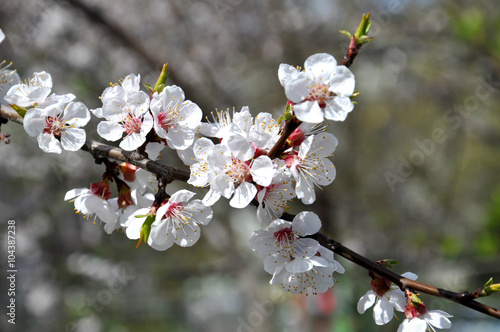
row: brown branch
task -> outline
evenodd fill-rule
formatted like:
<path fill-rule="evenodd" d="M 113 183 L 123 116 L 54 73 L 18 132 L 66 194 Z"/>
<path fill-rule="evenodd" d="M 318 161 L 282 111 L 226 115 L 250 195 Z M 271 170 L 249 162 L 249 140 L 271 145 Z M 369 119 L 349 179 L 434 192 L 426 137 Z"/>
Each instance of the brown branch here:
<path fill-rule="evenodd" d="M 10 107 L 3 105 L 1 105 L 0 119 L 1 118 L 11 121 L 21 124 L 23 124 L 23 119 L 15 110 Z"/>
<path fill-rule="evenodd" d="M 91 153 L 95 157 L 106 158 L 129 163 L 144 169 L 163 178 L 168 182 L 175 180 L 186 182 L 190 176 L 190 172 L 189 172 L 165 165 L 142 156 L 132 151 L 126 151 L 120 148 L 112 146 L 88 139 L 87 140 L 81 150 Z"/>
<path fill-rule="evenodd" d="M 308 237 L 318 240 L 317 241 L 323 246 L 363 268 L 391 281 L 404 291 L 407 287 L 412 290 L 452 301 L 492 317 L 500 318 L 500 311 L 487 305 L 475 301 L 473 296 L 468 292 L 464 292 L 458 293 L 444 289 L 438 288 L 409 279 L 397 274 L 392 271 L 345 247 L 340 243 L 321 233 L 317 233 Z"/>

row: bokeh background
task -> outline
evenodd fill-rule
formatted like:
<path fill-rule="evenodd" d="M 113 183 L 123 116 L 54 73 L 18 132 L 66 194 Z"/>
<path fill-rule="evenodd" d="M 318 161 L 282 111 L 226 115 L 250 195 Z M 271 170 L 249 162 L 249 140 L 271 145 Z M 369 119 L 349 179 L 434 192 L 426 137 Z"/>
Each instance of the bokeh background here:
<path fill-rule="evenodd" d="M 0 6 L 0 27 L 8 37 L 0 46 L 1 58 L 13 61 L 23 79 L 42 69 L 52 74 L 55 93 L 72 92 L 91 108 L 100 107 L 99 96 L 108 85 L 131 73 L 141 73 L 142 82 L 154 84 L 162 63 L 169 62 L 169 84 L 176 84 L 209 115 L 212 110 L 248 106 L 254 115 L 263 110 L 279 116 L 287 102 L 276 75 L 280 63 L 301 65 L 310 54 L 327 51 L 341 61 L 349 41 L 338 30 L 355 30 L 363 13 L 371 12 L 373 42 L 364 47 L 352 66 L 360 94 L 356 108 L 344 123 L 330 123 L 328 128 L 340 141 L 334 160 L 338 178 L 320 194 L 315 204 L 307 208 L 321 215 L 324 231 L 345 245 L 374 260 L 389 258 L 401 260 L 395 272 L 414 271 L 421 281 L 454 291 L 475 290 L 491 277 L 500 282 L 500 111 L 500 9 L 497 1 L 441 1 L 423 0 L 349 1 L 295 0 L 269 1 L 217 0 L 194 1 L 3 0 Z M 5 313 L 0 321 L 1 331 L 331 331 L 396 331 L 404 315 L 381 327 L 374 325 L 370 310 L 362 316 L 356 312 L 356 302 L 369 288 L 368 272 L 339 257 L 346 270 L 331 293 L 318 297 L 292 296 L 268 284 L 270 277 L 262 268 L 262 261 L 246 244 L 251 232 L 259 227 L 253 209 L 233 210 L 223 199 L 214 207 L 215 217 L 202 231 L 202 239 L 192 248 L 175 247 L 159 253 L 144 245 L 139 248 L 122 233 L 104 234 L 102 227 L 73 213 L 73 205 L 62 201 L 66 190 L 87 186 L 99 179 L 104 169 L 83 152 L 48 155 L 17 124 L 10 123 L 1 127 L 12 134 L 10 145 L 0 144 L 1 276 L 7 269 L 6 239 L 7 221 L 14 218 L 17 226 L 17 318 L 15 327 L 6 323 Z M 429 309 L 442 309 L 454 315 L 452 331 L 499 331 L 500 322 L 452 303 L 423 295 L 422 299 Z M 2 308 L 7 304 L 6 279 L 0 278 Z M 484 302 L 500 308 L 500 297 L 484 298 Z M 178 165 L 174 155 L 165 154 L 164 164 Z M 87 126 L 90 137 L 97 138 L 94 121 Z M 290 213 L 306 209 L 296 200 Z M 173 183 L 171 193 L 184 184 Z"/>

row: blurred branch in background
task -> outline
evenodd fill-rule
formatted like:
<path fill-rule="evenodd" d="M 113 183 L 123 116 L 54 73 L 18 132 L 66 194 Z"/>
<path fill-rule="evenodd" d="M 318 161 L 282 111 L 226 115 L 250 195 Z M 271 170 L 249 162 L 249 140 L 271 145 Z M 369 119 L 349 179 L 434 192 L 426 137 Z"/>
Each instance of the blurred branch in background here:
<path fill-rule="evenodd" d="M 68 0 L 67 2 L 84 14 L 92 24 L 97 24 L 103 26 L 108 33 L 114 38 L 120 41 L 123 45 L 139 55 L 151 68 L 156 69 L 161 68 L 166 61 L 168 62 L 169 53 L 163 54 L 161 59 L 153 52 L 147 50 L 141 45 L 140 40 L 131 37 L 124 28 L 106 18 L 105 13 L 101 11 L 95 6 L 91 6 L 83 1 L 77 0 Z M 178 75 L 174 69 L 169 75 L 169 79 L 176 85 L 182 86 L 187 95 L 192 96 L 193 101 L 201 105 L 207 105 L 209 96 L 201 96 L 193 90 L 193 85 L 190 81 L 185 79 L 182 75 Z M 218 95 L 222 103 L 236 105 L 234 98 L 223 90 L 215 86 Z M 210 75 L 210 71 L 204 71 L 204 75 Z"/>

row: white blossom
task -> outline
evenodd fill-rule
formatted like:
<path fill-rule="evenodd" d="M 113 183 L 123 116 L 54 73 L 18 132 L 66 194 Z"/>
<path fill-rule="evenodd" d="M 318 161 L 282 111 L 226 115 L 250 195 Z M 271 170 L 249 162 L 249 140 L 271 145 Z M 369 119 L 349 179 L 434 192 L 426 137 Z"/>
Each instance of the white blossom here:
<path fill-rule="evenodd" d="M 175 243 L 180 246 L 185 247 L 191 246 L 197 242 L 200 237 L 201 233 L 199 225 L 207 225 L 210 221 L 213 214 L 211 208 L 206 206 L 199 200 L 189 200 L 196 194 L 187 190 L 180 190 L 172 195 L 166 204 L 160 207 L 157 211 L 155 219 L 151 226 L 151 232 L 147 243 L 153 248 L 157 250 L 165 250 L 171 247 Z"/>
<path fill-rule="evenodd" d="M 257 199 L 259 203 L 257 210 L 257 217 L 261 225 L 267 226 L 274 220 L 279 218 L 288 207 L 287 202 L 295 197 L 296 197 L 295 191 L 288 176 L 283 172 L 276 172 L 271 184 L 266 187 L 261 187 L 257 195 Z"/>
<path fill-rule="evenodd" d="M 196 140 L 193 146 L 192 151 L 193 152 L 192 156 L 197 162 L 193 163 L 190 167 L 190 177 L 188 181 L 187 180 L 188 184 L 198 187 L 204 187 L 208 185 L 210 180 L 214 175 L 209 167 L 207 159 L 215 145 L 210 139 L 204 138 L 203 137 L 197 140 Z"/>
<path fill-rule="evenodd" d="M 4 103 L 4 98 L 11 87 L 20 83 L 20 78 L 16 70 L 9 69 L 12 63 L 5 65 L 6 61 L 0 62 L 0 103 Z"/>
<path fill-rule="evenodd" d="M 254 198 L 257 192 L 256 184 L 266 187 L 271 183 L 274 172 L 274 167 L 270 158 L 264 155 L 259 156 L 255 158 L 255 149 L 243 136 L 236 134 L 227 137 L 223 140 L 223 144 L 219 144 L 213 147 L 207 157 L 207 164 L 210 170 L 208 172 L 209 176 L 208 181 L 210 185 L 210 189 L 202 201 L 207 205 L 212 205 L 222 196 L 227 198 L 231 198 L 230 205 L 236 208 L 245 208 Z"/>
<path fill-rule="evenodd" d="M 453 317 L 453 316 L 443 311 L 439 310 L 429 310 L 424 314 L 419 317 L 417 317 L 410 319 L 406 318 L 400 325 L 397 332 L 422 332 L 429 331 L 433 332 L 435 331 L 434 327 L 441 329 L 447 329 L 451 328 L 452 324 L 449 318 Z"/>
<path fill-rule="evenodd" d="M 33 137 L 37 137 L 39 146 L 44 152 L 55 153 L 62 153 L 61 146 L 64 150 L 71 151 L 77 151 L 84 145 L 86 137 L 85 129 L 80 128 L 87 124 L 90 119 L 90 114 L 86 106 L 80 102 L 71 102 L 66 106 L 62 103 L 58 102 L 43 109 L 35 108 L 29 109 L 24 118 L 23 125 L 27 133 Z"/>
<path fill-rule="evenodd" d="M 331 156 L 335 150 L 338 141 L 333 134 L 326 133 L 310 136 L 300 144 L 298 153 L 294 153 L 286 157 L 285 161 L 290 173 L 295 179 L 296 183 L 295 190 L 298 198 L 305 204 L 312 204 L 316 198 L 314 186 L 326 186 L 334 181 L 336 174 L 336 170 L 333 164 L 327 157 Z"/>
<path fill-rule="evenodd" d="M 294 294 L 302 293 L 313 294 L 324 292 L 329 288 L 333 287 L 334 283 L 333 272 L 344 273 L 344 268 L 334 260 L 332 252 L 320 246 L 316 240 L 304 237 L 318 232 L 322 224 L 317 215 L 311 212 L 301 212 L 290 222 L 280 219 L 275 220 L 265 229 L 255 231 L 249 240 L 249 246 L 256 252 L 264 256 L 264 270 L 274 276 L 269 283 L 280 285 L 286 290 Z"/>
<path fill-rule="evenodd" d="M 354 105 L 349 97 L 354 93 L 355 79 L 351 71 L 346 67 L 342 65 L 338 66 L 334 57 L 328 54 L 322 53 L 311 55 L 305 62 L 304 71 L 286 64 L 281 64 L 278 73 L 279 79 L 282 85 L 285 89 L 286 96 L 294 104 L 293 109 L 294 113 L 298 119 L 304 122 L 315 123 L 319 123 L 326 119 L 338 121 L 342 121 L 346 119 L 348 113 L 352 111 Z"/>
<path fill-rule="evenodd" d="M 131 74 L 124 78 L 120 85 L 116 85 L 106 88 L 101 97 L 102 108 L 91 110 L 96 116 L 107 119 L 98 124 L 97 131 L 100 136 L 109 141 L 115 141 L 121 139 L 124 133 L 126 135 L 119 145 L 123 149 L 129 151 L 135 150 L 143 144 L 146 140 L 146 136 L 153 127 L 153 117 L 149 112 L 150 98 L 146 93 L 140 90 L 140 75 Z"/>
<path fill-rule="evenodd" d="M 81 188 L 73 189 L 67 192 L 64 199 L 66 201 L 74 201 L 75 210 L 80 213 L 88 219 L 92 218 L 95 214 L 103 223 L 113 223 L 115 220 L 116 214 L 116 208 L 108 201 L 111 193 L 109 191 L 109 184 L 102 180 L 101 182 L 92 184 L 90 189 L 86 188 Z"/>
<path fill-rule="evenodd" d="M 443 311 L 439 310 L 428 310 L 423 302 L 419 299 L 417 295 L 407 288 L 405 294 L 407 303 L 404 309 L 404 311 L 406 318 L 400 325 L 397 331 L 400 332 L 421 332 L 428 331 L 435 332 L 434 328 L 447 329 L 451 328 L 452 324 L 449 318 L 454 317 Z"/>
<path fill-rule="evenodd" d="M 11 86 L 4 99 L 10 104 L 22 107 L 31 108 L 38 104 L 43 103 L 50 94 L 52 87 L 52 80 L 51 75 L 43 71 L 41 72 L 35 72 L 30 80 Z"/>
<path fill-rule="evenodd" d="M 381 325 L 387 324 L 394 316 L 394 309 L 403 313 L 406 301 L 405 295 L 397 286 L 392 284 L 391 282 L 384 278 L 376 276 L 374 281 L 372 280 L 371 285 L 372 289 L 362 296 L 358 302 L 357 307 L 358 312 L 362 314 L 369 308 L 375 304 L 373 311 L 373 317 L 376 324 Z M 412 280 L 416 280 L 418 276 L 410 272 L 408 272 L 403 274 L 403 276 Z"/>

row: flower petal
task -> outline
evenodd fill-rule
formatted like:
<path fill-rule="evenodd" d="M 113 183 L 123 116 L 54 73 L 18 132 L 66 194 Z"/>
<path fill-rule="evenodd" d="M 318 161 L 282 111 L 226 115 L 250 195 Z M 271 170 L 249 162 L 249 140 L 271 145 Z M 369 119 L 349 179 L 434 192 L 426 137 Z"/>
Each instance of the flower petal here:
<path fill-rule="evenodd" d="M 175 234 L 175 243 L 182 247 L 189 247 L 194 245 L 199 239 L 201 235 L 201 231 L 199 226 L 195 222 L 191 222 L 184 224 L 182 224 L 180 230 L 174 230 Z"/>
<path fill-rule="evenodd" d="M 198 224 L 206 225 L 210 222 L 213 217 L 213 212 L 211 208 L 202 203 L 202 200 L 197 199 L 192 201 L 185 207 L 185 211 L 190 211 L 193 215 L 194 218 Z"/>
<path fill-rule="evenodd" d="M 266 187 L 270 185 L 274 175 L 273 161 L 269 157 L 265 156 L 260 156 L 254 160 L 251 167 L 250 172 L 254 181 L 258 184 L 262 186 Z"/>
<path fill-rule="evenodd" d="M 83 194 L 83 193 L 87 193 L 91 191 L 87 188 L 74 188 L 76 189 L 69 190 L 65 195 L 64 199 L 65 201 L 74 199 L 74 198 Z"/>
<path fill-rule="evenodd" d="M 132 151 L 140 147 L 146 140 L 146 136 L 141 134 L 142 133 L 132 133 L 128 135 L 120 142 L 119 147 L 127 151 Z"/>
<path fill-rule="evenodd" d="M 297 198 L 301 199 L 302 202 L 307 205 L 314 203 L 316 197 L 313 184 L 309 182 L 307 177 L 301 172 L 299 172 L 297 178 L 296 177 L 297 182 L 295 190 L 296 190 Z"/>
<path fill-rule="evenodd" d="M 318 103 L 314 101 L 304 101 L 293 105 L 293 110 L 297 118 L 302 121 L 308 123 L 319 123 L 324 121 L 324 116 L 323 111 L 320 107 Z"/>
<path fill-rule="evenodd" d="M 377 298 L 376 294 L 371 290 L 369 290 L 365 295 L 361 297 L 357 304 L 357 309 L 360 314 L 362 314 L 375 303 L 375 301 Z"/>
<path fill-rule="evenodd" d="M 326 53 L 318 53 L 308 57 L 305 62 L 304 65 L 307 76 L 311 79 L 314 79 L 315 81 L 323 83 L 331 77 L 336 71 L 337 66 L 337 62 L 335 58 L 331 55 Z"/>
<path fill-rule="evenodd" d="M 214 204 L 220 199 L 221 195 L 221 194 L 211 189 L 205 194 L 205 195 L 202 201 L 204 205 L 209 206 L 213 205 Z"/>
<path fill-rule="evenodd" d="M 61 143 L 52 135 L 51 134 L 41 133 L 37 138 L 38 143 L 40 148 L 41 149 L 45 152 L 50 153 L 55 153 L 60 154 L 62 151 L 61 147 Z"/>
<path fill-rule="evenodd" d="M 85 143 L 86 137 L 86 133 L 84 129 L 80 128 L 69 128 L 64 131 L 61 137 L 61 143 L 63 148 L 68 151 L 78 151 Z"/>
<path fill-rule="evenodd" d="M 373 309 L 373 317 L 377 325 L 384 325 L 391 321 L 394 315 L 394 307 L 383 297 L 378 300 Z"/>
<path fill-rule="evenodd" d="M 447 329 L 451 328 L 452 324 L 448 317 L 454 317 L 443 311 L 439 310 L 431 310 L 424 314 L 423 316 L 426 321 L 433 326 L 442 329 Z"/>
<path fill-rule="evenodd" d="M 222 141 L 226 143 L 234 158 L 238 159 L 242 161 L 246 161 L 250 159 L 254 156 L 254 149 L 250 143 L 248 142 L 246 138 L 240 135 L 231 135 L 225 140 Z"/>
<path fill-rule="evenodd" d="M 417 280 L 418 276 L 415 274 L 411 272 L 406 272 L 402 274 L 402 276 L 411 280 Z"/>
<path fill-rule="evenodd" d="M 253 199 L 257 193 L 256 186 L 248 182 L 243 182 L 235 189 L 233 197 L 230 201 L 230 206 L 237 208 L 243 208 L 247 206 Z"/>
<path fill-rule="evenodd" d="M 252 250 L 259 254 L 264 255 L 268 255 L 274 251 L 272 244 L 276 241 L 273 235 L 267 231 L 262 229 L 258 230 L 253 232 L 248 242 L 248 244 Z"/>
<path fill-rule="evenodd" d="M 172 246 L 174 242 L 174 235 L 168 229 L 168 223 L 164 222 L 164 223 L 157 224 L 153 223 L 151 227 L 151 231 L 148 239 L 148 243 L 154 250 L 162 251 L 166 250 Z"/>
<path fill-rule="evenodd" d="M 314 213 L 309 211 L 305 211 L 300 213 L 295 216 L 292 222 L 292 228 L 294 232 L 301 236 L 311 235 L 316 233 L 320 230 L 321 226 L 321 221 L 318 216 Z"/>
<path fill-rule="evenodd" d="M 336 97 L 327 104 L 324 110 L 325 114 L 324 113 L 325 118 L 330 120 L 337 121 L 344 121 L 347 117 L 348 113 L 352 111 L 354 107 L 354 105 L 351 100 L 347 97 Z"/>
<path fill-rule="evenodd" d="M 195 193 L 188 190 L 182 189 L 184 190 L 180 190 L 171 195 L 169 202 L 185 202 L 189 201 L 192 197 L 196 195 Z"/>
<path fill-rule="evenodd" d="M 333 74 L 329 83 L 330 87 L 330 91 L 331 91 L 338 95 L 345 96 L 350 96 L 353 94 L 355 86 L 355 78 L 353 74 L 347 67 L 343 66 L 339 66 L 335 68 L 335 73 Z"/>
<path fill-rule="evenodd" d="M 87 107 L 81 102 L 71 102 L 65 107 L 64 114 L 63 118 L 67 120 L 66 123 L 77 127 L 82 127 L 87 124 L 91 117 Z"/>
<path fill-rule="evenodd" d="M 97 129 L 97 131 L 100 136 L 109 141 L 115 141 L 121 138 L 125 130 L 124 129 L 119 123 L 111 121 L 102 121 L 98 124 Z"/>
<path fill-rule="evenodd" d="M 313 265 L 311 261 L 307 259 L 297 258 L 290 262 L 286 264 L 285 263 L 285 268 L 288 272 L 293 273 L 301 273 L 309 271 L 313 268 Z"/>
<path fill-rule="evenodd" d="M 397 311 L 404 312 L 404 308 L 406 304 L 406 298 L 403 292 L 399 289 L 393 289 L 388 291 L 385 295 L 385 296 L 392 305 Z"/>

